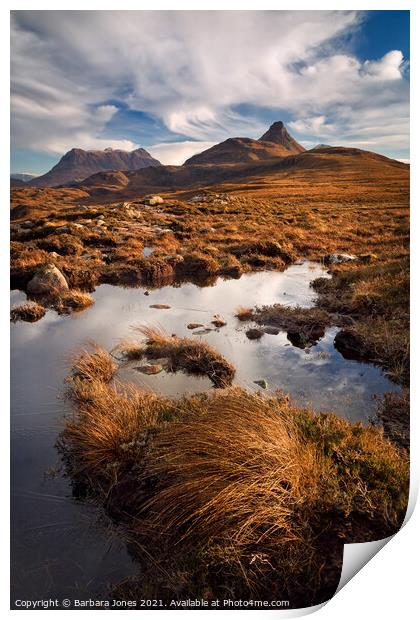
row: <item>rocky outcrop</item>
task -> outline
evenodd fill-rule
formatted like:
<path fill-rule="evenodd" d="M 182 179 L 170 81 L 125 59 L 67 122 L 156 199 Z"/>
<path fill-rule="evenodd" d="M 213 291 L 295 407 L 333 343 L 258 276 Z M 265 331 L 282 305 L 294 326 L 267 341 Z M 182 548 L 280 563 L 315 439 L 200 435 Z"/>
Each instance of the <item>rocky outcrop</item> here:
<path fill-rule="evenodd" d="M 261 142 L 271 142 L 282 146 L 291 154 L 297 154 L 305 151 L 305 148 L 294 139 L 288 132 L 283 122 L 279 121 L 271 125 L 267 132 L 264 133 L 259 140 Z"/>
<path fill-rule="evenodd" d="M 360 361 L 366 358 L 366 349 L 364 341 L 357 333 L 350 329 L 343 329 L 336 334 L 334 341 L 334 346 L 341 354 L 345 359 L 356 360 Z"/>
<path fill-rule="evenodd" d="M 67 152 L 53 168 L 49 172 L 30 181 L 27 185 L 38 187 L 53 187 L 83 180 L 98 172 L 115 171 L 125 171 L 136 170 L 148 167 L 152 167 L 161 166 L 160 162 L 151 156 L 146 150 L 141 148 L 131 151 L 126 151 L 118 149 L 92 150 L 86 150 L 75 148 Z"/>
<path fill-rule="evenodd" d="M 54 265 L 50 263 L 40 268 L 28 283 L 27 288 L 28 293 L 35 295 L 48 295 L 65 291 L 69 288 L 66 279 L 59 269 Z"/>

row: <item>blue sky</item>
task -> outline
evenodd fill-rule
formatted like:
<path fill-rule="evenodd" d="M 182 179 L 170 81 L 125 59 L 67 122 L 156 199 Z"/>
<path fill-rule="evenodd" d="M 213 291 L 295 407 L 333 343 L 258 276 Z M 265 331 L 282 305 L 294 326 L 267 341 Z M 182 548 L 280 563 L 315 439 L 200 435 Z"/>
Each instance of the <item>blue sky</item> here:
<path fill-rule="evenodd" d="M 12 15 L 11 92 L 12 172 L 42 173 L 50 169 L 69 148 L 102 149 L 108 147 L 130 149 L 143 146 L 164 163 L 181 163 L 190 156 L 230 136 L 259 137 L 273 121 L 284 120 L 292 134 L 308 148 L 319 143 L 355 146 L 405 160 L 409 160 L 409 11 L 176 11 L 172 12 L 150 11 L 14 11 Z"/>

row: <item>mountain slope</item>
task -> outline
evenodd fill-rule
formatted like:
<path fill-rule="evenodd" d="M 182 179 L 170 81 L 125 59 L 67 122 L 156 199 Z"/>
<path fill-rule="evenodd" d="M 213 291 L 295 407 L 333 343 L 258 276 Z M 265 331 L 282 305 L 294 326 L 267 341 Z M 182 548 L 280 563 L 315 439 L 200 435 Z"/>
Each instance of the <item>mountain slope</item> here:
<path fill-rule="evenodd" d="M 161 166 L 160 162 L 152 157 L 147 151 L 141 148 L 131 151 L 107 149 L 100 151 L 91 150 L 87 151 L 75 148 L 66 153 L 54 167 L 47 173 L 30 181 L 28 184 L 33 187 L 52 187 L 82 180 L 98 172 L 114 170 L 136 170 L 150 166 Z"/>
<path fill-rule="evenodd" d="M 34 179 L 38 175 L 27 173 L 11 173 L 10 176 L 11 179 L 16 180 L 22 181 L 26 183 Z"/>
<path fill-rule="evenodd" d="M 273 124 L 269 129 L 259 140 L 255 140 L 248 138 L 230 138 L 188 159 L 184 164 L 187 166 L 201 164 L 234 164 L 252 162 L 282 157 L 286 157 L 292 154 L 298 154 L 305 151 L 304 147 L 291 137 L 283 123 L 280 121 Z"/>
<path fill-rule="evenodd" d="M 352 186 L 352 192 L 360 186 L 360 193 L 375 191 L 395 182 L 406 182 L 409 177 L 409 166 L 405 164 L 378 154 L 358 149 L 338 147 L 322 147 L 286 157 L 235 164 L 212 164 L 150 167 L 140 170 L 127 172 L 116 182 L 115 173 L 103 173 L 95 175 L 74 186 L 100 199 L 115 200 L 135 197 L 150 193 L 202 187 L 220 186 L 227 183 L 236 186 L 241 185 L 246 189 L 256 184 L 270 189 L 286 182 L 289 186 L 303 182 L 311 185 L 314 192 L 341 191 L 348 186 Z"/>

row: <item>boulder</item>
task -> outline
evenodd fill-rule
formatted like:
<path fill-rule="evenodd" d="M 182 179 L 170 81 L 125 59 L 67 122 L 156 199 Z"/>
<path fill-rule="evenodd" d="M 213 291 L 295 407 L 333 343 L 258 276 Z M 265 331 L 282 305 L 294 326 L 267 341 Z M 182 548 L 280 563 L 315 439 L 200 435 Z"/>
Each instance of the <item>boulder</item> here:
<path fill-rule="evenodd" d="M 253 340 L 260 339 L 264 334 L 265 333 L 261 330 L 256 328 L 251 328 L 245 332 L 248 339 Z"/>
<path fill-rule="evenodd" d="M 162 365 L 158 364 L 144 364 L 144 365 L 136 367 L 135 368 L 137 371 L 147 375 L 153 375 L 158 374 L 163 371 L 163 369 Z"/>
<path fill-rule="evenodd" d="M 334 341 L 334 346 L 341 354 L 345 359 L 356 360 L 360 361 L 366 359 L 366 349 L 364 341 L 359 335 L 350 329 L 343 329 L 336 334 Z"/>
<path fill-rule="evenodd" d="M 280 332 L 281 331 L 277 328 L 269 326 L 268 326 L 264 328 L 264 332 L 267 334 L 272 335 L 278 335 Z"/>
<path fill-rule="evenodd" d="M 258 379 L 260 380 L 256 380 L 253 382 L 262 388 L 265 389 L 269 388 L 268 387 L 268 382 L 264 379 Z"/>
<path fill-rule="evenodd" d="M 43 295 L 60 292 L 68 290 L 68 284 L 64 276 L 58 268 L 54 264 L 50 263 L 39 268 L 33 277 L 29 282 L 27 286 L 27 291 L 32 294 L 37 295 Z"/>
<path fill-rule="evenodd" d="M 150 206 L 155 206 L 163 203 L 164 201 L 162 197 L 157 195 L 149 195 L 151 196 L 147 196 L 143 199 L 143 203 Z"/>
<path fill-rule="evenodd" d="M 334 253 L 324 257 L 324 262 L 327 264 L 334 264 L 348 262 L 352 261 L 357 260 L 357 256 L 343 253 L 343 254 Z"/>

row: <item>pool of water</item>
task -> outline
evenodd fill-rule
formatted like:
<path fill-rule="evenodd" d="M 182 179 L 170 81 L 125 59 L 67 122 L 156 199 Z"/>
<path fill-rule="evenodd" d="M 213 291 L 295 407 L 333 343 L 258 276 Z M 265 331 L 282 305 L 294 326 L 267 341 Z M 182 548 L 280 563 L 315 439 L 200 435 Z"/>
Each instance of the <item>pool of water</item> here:
<path fill-rule="evenodd" d="M 327 275 L 321 265 L 305 262 L 290 267 L 285 272 L 265 272 L 245 275 L 237 280 L 218 279 L 213 286 L 201 287 L 191 283 L 148 290 L 142 288 L 132 289 L 103 285 L 94 292 L 95 305 L 84 312 L 70 316 L 59 316 L 51 310 L 37 324 L 17 323 L 11 327 L 12 477 L 12 598 L 80 597 L 84 591 L 87 597 L 102 593 L 107 585 L 133 573 L 132 563 L 123 545 L 109 537 L 99 523 L 94 509 L 73 499 L 68 481 L 54 472 L 60 461 L 54 445 L 63 424 L 64 403 L 59 399 L 68 369 L 71 352 L 92 339 L 109 350 L 122 339 L 137 335 L 131 330 L 134 325 L 158 326 L 171 334 L 201 338 L 213 345 L 236 366 L 235 383 L 252 390 L 261 389 L 254 381 L 266 379 L 268 392 L 283 388 L 299 404 L 310 404 L 317 410 L 332 410 L 353 420 L 367 420 L 374 410 L 373 394 L 399 389 L 374 366 L 346 360 L 334 349 L 333 342 L 337 328 L 330 328 L 317 345 L 306 351 L 293 347 L 283 331 L 276 335 L 265 334 L 260 341 L 251 341 L 244 335 L 250 324 L 240 322 L 233 316 L 237 307 L 280 303 L 307 307 L 313 304 L 316 295 L 309 285 L 314 278 Z M 164 394 L 175 395 L 213 389 L 208 378 L 188 377 L 182 373 L 172 374 L 145 375 L 136 370 L 137 361 L 121 368 L 119 377 Z M 202 334 L 186 327 L 193 321 L 213 330 Z M 216 314 L 228 323 L 217 330 L 210 324 Z M 14 290 L 11 303 L 20 303 L 26 299 L 23 293 Z M 170 305 L 169 309 L 150 308 L 156 304 Z"/>

